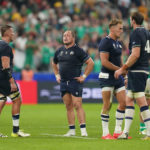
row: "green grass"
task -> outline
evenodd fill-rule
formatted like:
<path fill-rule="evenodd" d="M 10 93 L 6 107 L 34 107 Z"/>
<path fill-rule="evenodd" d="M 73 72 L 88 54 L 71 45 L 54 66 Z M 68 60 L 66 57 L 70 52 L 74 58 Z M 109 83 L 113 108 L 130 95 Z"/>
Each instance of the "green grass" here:
<path fill-rule="evenodd" d="M 66 112 L 65 108 L 63 104 L 42 104 L 40 105 L 26 105 L 22 106 L 21 116 L 20 123 L 21 128 L 25 131 L 31 133 L 31 137 L 25 138 L 14 138 L 10 137 L 10 134 L 12 130 L 11 109 L 11 105 L 5 106 L 0 118 L 0 132 L 9 135 L 8 138 L 0 138 L 0 150 L 148 150 L 150 147 L 150 141 L 143 141 L 140 139 L 142 136 L 138 134 L 139 128 L 139 110 L 136 106 L 136 111 L 133 123 L 131 128 L 130 135 L 133 138 L 130 140 L 103 140 L 100 138 L 102 133 L 100 115 L 102 105 L 98 104 L 84 104 L 83 106 L 85 110 L 86 114 L 87 125 L 87 129 L 89 136 L 88 138 L 80 138 L 80 132 L 79 125 L 76 119 L 76 129 L 78 138 L 58 137 L 53 136 L 56 135 L 62 135 L 67 132 L 68 128 L 67 125 Z M 110 132 L 113 133 L 115 122 L 115 111 L 117 106 L 118 105 L 114 104 L 110 113 Z"/>

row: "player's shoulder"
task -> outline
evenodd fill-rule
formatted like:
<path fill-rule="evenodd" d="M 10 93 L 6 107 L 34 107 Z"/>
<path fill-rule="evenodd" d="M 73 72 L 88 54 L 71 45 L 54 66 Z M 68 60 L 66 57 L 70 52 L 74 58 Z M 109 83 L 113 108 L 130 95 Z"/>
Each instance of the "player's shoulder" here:
<path fill-rule="evenodd" d="M 108 46 L 112 45 L 112 39 L 108 36 L 105 37 L 100 41 L 99 48 L 106 47 L 110 47 Z"/>
<path fill-rule="evenodd" d="M 112 39 L 108 36 L 107 36 L 103 38 L 102 37 L 101 43 L 108 42 L 112 41 L 110 40 Z"/>
<path fill-rule="evenodd" d="M 9 46 L 8 43 L 3 40 L 0 40 L 0 47 L 3 48 L 7 46 Z"/>
<path fill-rule="evenodd" d="M 133 30 L 132 34 L 134 34 L 139 35 L 145 33 L 143 32 L 148 32 L 148 30 L 147 30 L 143 27 L 138 27 L 134 30 Z"/>
<path fill-rule="evenodd" d="M 56 53 L 60 53 L 59 52 L 64 50 L 65 48 L 66 47 L 63 46 L 59 47 L 56 51 Z"/>
<path fill-rule="evenodd" d="M 81 50 L 82 52 L 83 48 L 82 48 L 77 44 L 75 44 L 72 48 L 76 50 Z"/>

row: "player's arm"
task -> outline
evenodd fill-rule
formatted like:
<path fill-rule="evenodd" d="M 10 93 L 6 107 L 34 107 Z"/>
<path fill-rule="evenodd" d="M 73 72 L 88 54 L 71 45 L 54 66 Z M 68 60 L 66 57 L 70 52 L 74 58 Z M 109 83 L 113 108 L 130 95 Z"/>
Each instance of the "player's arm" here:
<path fill-rule="evenodd" d="M 16 91 L 17 89 L 16 83 L 15 82 L 12 76 L 12 74 L 10 68 L 10 58 L 6 56 L 2 56 L 1 58 L 2 66 L 3 69 L 2 70 L 5 75 L 9 81 L 10 82 L 11 90 L 12 91 Z"/>
<path fill-rule="evenodd" d="M 92 58 L 89 57 L 85 62 L 86 65 L 84 74 L 83 75 L 79 77 L 75 77 L 75 79 L 81 83 L 84 82 L 84 81 L 86 78 L 91 72 L 92 71 L 94 66 L 94 62 L 93 62 Z"/>
<path fill-rule="evenodd" d="M 54 64 L 54 61 L 52 61 L 52 66 L 56 79 L 59 84 L 61 79 L 59 72 L 58 66 L 55 62 Z"/>
<path fill-rule="evenodd" d="M 56 78 L 56 80 L 59 84 L 61 79 L 59 72 L 58 63 L 58 59 L 59 51 L 58 49 L 55 53 L 52 63 L 52 67 Z"/>
<path fill-rule="evenodd" d="M 107 52 L 100 52 L 100 57 L 102 65 L 103 66 L 108 69 L 111 70 L 115 71 L 116 70 L 120 68 L 120 67 L 117 66 L 113 64 L 109 61 L 109 53 Z"/>
<path fill-rule="evenodd" d="M 125 64 L 126 65 L 129 67 L 131 67 L 134 63 L 135 65 L 135 63 L 140 56 L 140 47 L 134 47 L 133 49 L 132 47 L 132 52 L 127 61 Z"/>
<path fill-rule="evenodd" d="M 88 76 L 91 72 L 92 71 L 94 66 L 94 62 L 93 62 L 92 58 L 90 58 L 85 62 L 86 66 L 85 71 L 83 75 Z"/>
<path fill-rule="evenodd" d="M 115 72 L 115 78 L 120 78 L 118 77 L 122 74 L 125 74 L 126 73 L 128 68 L 132 66 L 134 63 L 135 65 L 135 63 L 138 59 L 140 56 L 140 47 L 133 47 L 132 49 L 132 53 L 131 54 L 128 58 L 126 62 L 120 69 Z"/>

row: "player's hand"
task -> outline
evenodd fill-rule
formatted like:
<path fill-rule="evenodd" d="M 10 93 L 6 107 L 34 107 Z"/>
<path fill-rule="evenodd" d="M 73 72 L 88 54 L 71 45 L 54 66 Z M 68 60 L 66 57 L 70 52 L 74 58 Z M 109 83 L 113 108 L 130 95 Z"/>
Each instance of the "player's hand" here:
<path fill-rule="evenodd" d="M 83 83 L 85 79 L 83 76 L 79 76 L 81 77 L 77 77 L 73 78 L 76 79 L 78 82 Z"/>
<path fill-rule="evenodd" d="M 61 80 L 61 78 L 59 74 L 58 73 L 56 76 L 56 80 L 59 84 Z"/>
<path fill-rule="evenodd" d="M 127 74 L 127 70 L 123 70 L 121 67 L 120 69 L 116 70 L 114 74 L 114 76 L 117 80 L 118 79 L 120 75 L 126 76 L 125 75 Z"/>

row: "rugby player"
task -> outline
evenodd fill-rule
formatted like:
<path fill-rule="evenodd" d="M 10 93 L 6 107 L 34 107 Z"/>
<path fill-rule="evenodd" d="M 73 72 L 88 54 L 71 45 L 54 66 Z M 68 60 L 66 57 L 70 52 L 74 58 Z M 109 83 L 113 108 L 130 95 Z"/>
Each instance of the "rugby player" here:
<path fill-rule="evenodd" d="M 80 124 L 81 136 L 88 136 L 86 129 L 85 117 L 85 113 L 82 107 L 82 95 L 83 83 L 86 78 L 92 70 L 94 64 L 93 60 L 89 57 L 87 53 L 75 43 L 75 34 L 72 30 L 68 30 L 63 33 L 63 40 L 64 46 L 63 46 L 57 50 L 54 57 L 52 66 L 56 77 L 57 82 L 60 83 L 60 89 L 62 98 L 66 107 L 67 112 L 67 116 L 69 127 L 69 131 L 63 136 L 73 136 L 76 134 L 75 129 L 75 116 L 74 109 L 76 110 L 79 123 Z M 81 75 L 81 70 L 82 66 L 85 62 L 86 66 L 85 71 L 83 75 Z"/>
<path fill-rule="evenodd" d="M 146 140 L 150 140 L 150 112 L 145 96 L 145 92 L 146 83 L 148 76 L 149 72 L 148 71 L 148 61 L 150 50 L 150 42 L 149 31 L 146 30 L 142 25 L 144 18 L 142 14 L 138 12 L 134 12 L 131 16 L 130 19 L 131 25 L 134 29 L 130 36 L 130 40 L 129 45 L 130 55 L 125 64 L 119 69 L 115 72 L 115 78 L 117 78 L 117 79 L 123 74 L 127 73 L 127 69 L 128 71 L 128 83 L 127 87 L 128 91 L 126 100 L 125 121 L 125 126 L 123 132 L 118 138 L 119 139 L 128 139 L 129 130 L 133 119 L 134 113 L 134 101 L 135 99 L 140 108 L 140 112 L 145 124 L 147 129 L 146 132 L 146 136 L 142 139 Z"/>
<path fill-rule="evenodd" d="M 103 132 L 102 137 L 102 139 L 114 139 L 118 137 L 122 132 L 121 128 L 124 117 L 125 111 L 125 98 L 126 96 L 125 91 L 124 78 L 120 76 L 117 80 L 114 77 L 114 72 L 121 67 L 123 63 L 122 62 L 121 56 L 122 52 L 122 43 L 118 40 L 120 37 L 123 31 L 123 25 L 122 20 L 116 19 L 112 19 L 109 25 L 110 34 L 101 40 L 99 47 L 101 63 L 102 63 L 102 68 L 99 77 L 100 86 L 102 90 L 103 106 L 101 113 L 102 127 Z M 118 102 L 118 107 L 116 111 L 116 123 L 114 132 L 113 136 L 110 134 L 109 129 L 109 110 L 110 112 L 113 96 L 116 96 L 116 98 Z"/>
<path fill-rule="evenodd" d="M 12 78 L 13 62 L 13 54 L 12 49 L 9 45 L 9 42 L 12 42 L 14 38 L 14 33 L 13 28 L 9 25 L 5 25 L 1 27 L 1 32 L 2 40 L 0 40 L 0 112 L 1 114 L 2 110 L 6 103 L 7 97 L 7 96 L 11 98 L 12 102 L 12 116 L 13 126 L 13 130 L 11 134 L 12 137 L 26 137 L 31 135 L 27 133 L 25 133 L 19 129 L 19 122 L 20 114 L 21 100 L 20 93 L 17 85 L 13 77 Z M 5 134 L 4 136 L 1 132 L 0 137 L 7 137 Z"/>

